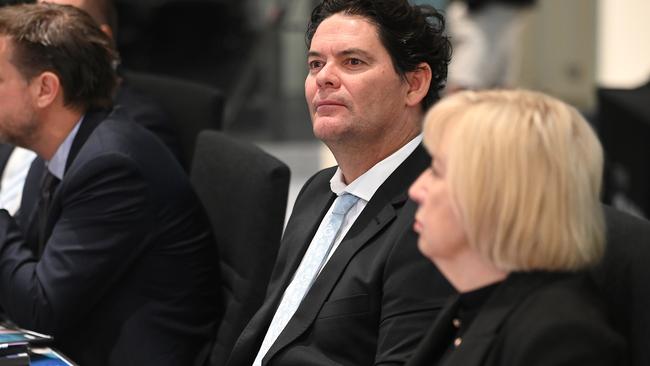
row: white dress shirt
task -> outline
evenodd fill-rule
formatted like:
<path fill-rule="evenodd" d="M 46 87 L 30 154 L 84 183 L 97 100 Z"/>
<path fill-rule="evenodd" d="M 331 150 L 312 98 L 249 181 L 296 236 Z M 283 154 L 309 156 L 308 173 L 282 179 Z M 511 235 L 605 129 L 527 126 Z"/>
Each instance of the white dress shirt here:
<path fill-rule="evenodd" d="M 80 125 L 83 120 L 84 116 L 83 115 L 79 121 L 76 124 L 66 138 L 61 144 L 53 156 L 46 164 L 47 167 L 51 174 L 52 174 L 60 180 L 62 180 L 64 175 L 66 163 L 74 140 L 78 132 Z"/>
<path fill-rule="evenodd" d="M 29 150 L 19 147 L 15 147 L 11 153 L 3 171 L 0 192 L 0 207 L 6 209 L 10 215 L 14 215 L 20 206 L 25 180 L 33 161 L 36 157 L 35 153 Z"/>
<path fill-rule="evenodd" d="M 410 155 L 422 141 L 421 133 L 401 148 L 386 158 L 375 165 L 369 170 L 348 185 L 344 184 L 342 171 L 338 168 L 330 181 L 331 190 L 338 196 L 346 192 L 354 195 L 360 198 L 356 205 L 351 208 L 345 218 L 341 228 L 327 259 L 329 260 L 338 247 L 345 236 L 372 197 L 379 188 L 388 178 Z M 322 221 L 317 231 L 324 229 Z M 327 213 L 324 217 L 328 216 L 333 207 L 330 207 Z M 314 237 L 318 237 L 317 233 Z"/>

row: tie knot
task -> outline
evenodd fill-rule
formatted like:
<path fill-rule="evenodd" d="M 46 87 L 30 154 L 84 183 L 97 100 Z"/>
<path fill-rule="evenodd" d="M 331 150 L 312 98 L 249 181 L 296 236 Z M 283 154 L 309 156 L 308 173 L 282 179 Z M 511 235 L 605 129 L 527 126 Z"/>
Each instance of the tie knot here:
<path fill-rule="evenodd" d="M 345 215 L 350 209 L 360 198 L 350 193 L 345 193 L 337 198 L 334 205 L 332 212 L 334 214 Z"/>

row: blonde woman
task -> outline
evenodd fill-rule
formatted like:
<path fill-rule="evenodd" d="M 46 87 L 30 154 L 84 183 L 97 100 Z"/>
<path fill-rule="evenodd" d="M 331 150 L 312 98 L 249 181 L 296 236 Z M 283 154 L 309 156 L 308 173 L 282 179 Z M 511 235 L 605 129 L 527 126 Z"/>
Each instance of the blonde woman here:
<path fill-rule="evenodd" d="M 419 236 L 419 250 L 434 263 L 459 293 L 444 309 L 408 365 L 472 365 L 621 365 L 623 343 L 620 337 L 609 328 L 592 284 L 580 271 L 599 262 L 604 250 L 604 232 L 603 215 L 599 199 L 603 161 L 602 149 L 593 131 L 576 110 L 560 101 L 539 93 L 518 90 L 509 91 L 461 92 L 439 102 L 425 117 L 424 143 L 432 158 L 432 164 L 410 188 L 409 195 L 419 205 L 414 227 Z"/>

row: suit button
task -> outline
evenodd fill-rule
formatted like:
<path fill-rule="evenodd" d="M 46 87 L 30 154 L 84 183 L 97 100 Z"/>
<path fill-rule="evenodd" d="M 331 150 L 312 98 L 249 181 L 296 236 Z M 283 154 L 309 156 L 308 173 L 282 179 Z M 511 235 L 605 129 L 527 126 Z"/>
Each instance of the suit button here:
<path fill-rule="evenodd" d="M 460 319 L 456 318 L 455 317 L 452 321 L 452 325 L 456 328 L 460 328 L 461 323 Z"/>
<path fill-rule="evenodd" d="M 454 339 L 453 343 L 455 347 L 459 347 L 460 346 L 462 342 L 462 338 L 460 337 Z"/>

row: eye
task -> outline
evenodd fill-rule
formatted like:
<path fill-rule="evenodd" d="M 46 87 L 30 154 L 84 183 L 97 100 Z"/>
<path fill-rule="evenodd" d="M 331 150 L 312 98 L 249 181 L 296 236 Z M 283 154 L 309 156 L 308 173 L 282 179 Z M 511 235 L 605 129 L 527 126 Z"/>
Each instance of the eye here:
<path fill-rule="evenodd" d="M 440 177 L 440 173 L 437 161 L 433 160 L 432 159 L 431 167 L 430 165 L 429 170 L 432 176 L 435 177 Z"/>
<path fill-rule="evenodd" d="M 318 60 L 312 60 L 308 62 L 308 66 L 310 70 L 316 70 L 321 68 L 324 64 L 322 61 Z"/>
<path fill-rule="evenodd" d="M 353 67 L 357 67 L 362 65 L 365 64 L 364 61 L 361 60 L 357 58 L 350 58 L 345 61 L 345 63 L 348 65 Z"/>

